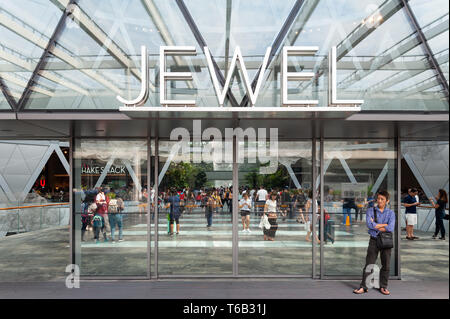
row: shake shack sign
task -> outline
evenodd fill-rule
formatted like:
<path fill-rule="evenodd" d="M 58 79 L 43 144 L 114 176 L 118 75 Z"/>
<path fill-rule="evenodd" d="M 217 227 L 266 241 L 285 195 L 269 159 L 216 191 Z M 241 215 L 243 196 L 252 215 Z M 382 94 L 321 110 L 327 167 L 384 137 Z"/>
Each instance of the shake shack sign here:
<path fill-rule="evenodd" d="M 240 48 L 237 46 L 230 64 L 224 84 L 220 84 L 217 72 L 222 72 L 217 67 L 207 46 L 203 49 L 212 84 L 214 88 L 219 105 L 224 106 L 226 96 L 229 90 L 234 71 L 238 68 L 251 106 L 255 105 L 261 88 L 264 83 L 269 64 L 270 57 L 275 54 L 270 46 L 268 47 L 258 72 L 254 88 L 250 80 Z M 280 80 L 281 86 L 281 106 L 288 106 L 307 107 L 319 106 L 319 99 L 288 99 L 288 82 L 310 81 L 318 76 L 315 72 L 288 72 L 288 60 L 294 56 L 314 56 L 320 48 L 315 46 L 287 46 L 282 48 L 281 65 L 281 76 Z M 196 100 L 177 100 L 168 98 L 166 86 L 168 81 L 193 81 L 192 72 L 167 72 L 166 56 L 174 56 L 179 62 L 180 56 L 196 55 L 196 48 L 188 46 L 161 46 L 159 59 L 159 94 L 161 106 L 196 106 Z M 149 97 L 150 89 L 156 91 L 154 84 L 149 81 L 148 55 L 146 47 L 141 46 L 141 85 L 139 95 L 133 99 L 126 99 L 117 95 L 118 101 L 122 103 L 125 108 L 129 107 L 133 108 L 144 105 Z M 358 107 L 365 102 L 361 100 L 342 100 L 337 98 L 336 67 L 337 56 L 335 47 L 331 47 L 328 58 L 328 107 Z M 302 70 L 301 66 L 297 64 L 297 69 Z"/>
<path fill-rule="evenodd" d="M 101 174 L 105 171 L 105 166 L 83 164 L 81 169 L 81 173 L 84 174 Z M 108 170 L 108 175 L 112 175 L 117 174 L 117 175 L 126 173 L 126 167 L 122 165 L 118 166 L 114 165 L 111 165 Z"/>

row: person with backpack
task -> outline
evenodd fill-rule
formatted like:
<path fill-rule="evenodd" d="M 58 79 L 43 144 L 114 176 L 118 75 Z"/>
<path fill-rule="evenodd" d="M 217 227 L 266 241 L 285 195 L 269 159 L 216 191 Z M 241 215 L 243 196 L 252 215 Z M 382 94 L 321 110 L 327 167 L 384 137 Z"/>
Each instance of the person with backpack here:
<path fill-rule="evenodd" d="M 305 210 L 306 201 L 306 197 L 302 189 L 300 189 L 295 196 L 294 200 L 293 211 L 297 212 L 297 210 L 299 214 L 297 219 L 295 220 L 300 223 L 305 223 L 305 219 L 303 213 Z"/>
<path fill-rule="evenodd" d="M 389 198 L 389 193 L 383 190 L 377 193 L 377 206 L 374 207 L 368 210 L 366 216 L 366 223 L 370 237 L 367 253 L 365 266 L 363 270 L 362 280 L 360 284 L 360 288 L 353 290 L 353 293 L 358 294 L 362 294 L 368 292 L 367 281 L 368 277 L 371 272 L 366 272 L 368 266 L 374 267 L 379 253 L 381 258 L 382 267 L 380 271 L 380 286 L 379 291 L 385 295 L 390 295 L 388 288 L 387 290 L 390 267 L 391 251 L 393 247 L 393 238 L 392 233 L 394 232 L 396 220 L 395 213 L 388 208 Z"/>
<path fill-rule="evenodd" d="M 122 212 L 124 209 L 124 202 L 121 198 L 116 196 L 114 199 L 114 195 L 112 195 L 110 200 L 109 201 L 108 211 L 109 215 L 109 219 L 111 230 L 111 239 L 112 243 L 115 243 L 115 227 L 117 223 L 117 225 L 119 229 L 119 237 L 118 241 L 121 242 L 123 241 L 123 217 Z M 115 193 L 110 193 L 113 194 Z"/>
<path fill-rule="evenodd" d="M 170 208 L 169 219 L 169 235 L 173 237 L 174 231 L 174 221 L 176 224 L 176 233 L 178 236 L 180 229 L 179 218 L 181 214 L 181 209 L 180 204 L 181 200 L 176 190 L 172 190 L 170 195 L 171 195 L 168 199 L 167 204 L 165 208 Z"/>
<path fill-rule="evenodd" d="M 97 214 L 101 216 L 103 220 L 102 222 L 102 226 L 101 230 L 103 234 L 104 238 L 104 241 L 107 242 L 108 240 L 107 236 L 107 232 L 110 232 L 110 226 L 108 216 L 108 205 L 109 197 L 106 196 L 103 188 L 99 188 L 99 191 L 97 195 L 95 200 L 97 207 Z"/>
<path fill-rule="evenodd" d="M 81 215 L 82 219 L 81 237 L 81 241 L 85 241 L 85 233 L 89 225 L 91 225 L 92 219 L 97 208 L 95 203 L 95 198 L 97 194 L 97 190 L 86 190 L 84 193 L 85 197 L 82 201 L 81 207 L 82 211 Z M 93 204 L 95 206 L 90 206 Z"/>
<path fill-rule="evenodd" d="M 99 243 L 99 237 L 100 231 L 103 226 L 103 218 L 99 213 L 95 213 L 94 217 L 92 219 L 92 223 L 94 231 L 94 239 L 96 243 Z"/>

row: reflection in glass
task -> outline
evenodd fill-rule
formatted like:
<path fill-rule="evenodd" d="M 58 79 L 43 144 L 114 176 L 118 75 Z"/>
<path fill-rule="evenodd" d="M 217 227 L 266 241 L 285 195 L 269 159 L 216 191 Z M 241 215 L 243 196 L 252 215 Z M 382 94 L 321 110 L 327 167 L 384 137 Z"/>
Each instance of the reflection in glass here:
<path fill-rule="evenodd" d="M 158 192 L 159 208 L 158 255 L 159 275 L 232 275 L 232 199 L 235 194 L 231 186 L 232 182 L 232 165 L 221 163 L 214 157 L 208 159 L 204 157 L 200 163 L 193 162 L 194 157 L 208 148 L 221 142 L 211 141 L 203 141 L 201 147 L 193 147 L 186 151 L 180 148 L 179 142 L 161 141 L 159 145 L 159 187 Z"/>
<path fill-rule="evenodd" d="M 396 156 L 393 141 L 389 140 L 382 140 L 378 141 L 324 141 L 324 161 L 323 165 L 324 175 L 324 192 L 320 198 L 319 204 L 324 207 L 324 262 L 325 275 L 360 275 L 364 265 L 369 238 L 365 215 L 368 208 L 372 207 L 376 192 L 380 190 L 387 190 L 390 194 L 389 208 L 395 211 L 396 205 L 396 173 L 395 162 Z M 392 257 L 391 275 L 394 271 L 394 259 Z"/>
<path fill-rule="evenodd" d="M 250 147 L 248 143 L 240 142 L 245 148 L 246 153 L 243 164 L 239 164 L 239 198 L 242 206 L 240 214 L 243 223 L 239 225 L 239 274 L 246 275 L 303 275 L 310 276 L 312 271 L 312 254 L 311 191 L 312 183 L 311 160 L 311 142 L 295 141 L 297 142 L 278 142 L 278 160 L 264 163 L 259 159 L 256 163 L 250 160 L 253 156 L 250 151 L 257 148 Z M 245 210 L 246 199 L 243 194 L 248 195 L 250 206 L 249 215 Z M 267 218 L 268 226 L 263 222 L 264 214 Z"/>
<path fill-rule="evenodd" d="M 148 200 L 147 181 L 147 144 L 145 140 L 129 140 L 125 141 L 103 140 L 77 140 L 74 152 L 74 176 L 75 184 L 74 189 L 75 225 L 76 239 L 75 244 L 76 264 L 80 265 L 81 275 L 108 276 L 147 276 L 147 249 L 148 229 L 146 204 Z"/>

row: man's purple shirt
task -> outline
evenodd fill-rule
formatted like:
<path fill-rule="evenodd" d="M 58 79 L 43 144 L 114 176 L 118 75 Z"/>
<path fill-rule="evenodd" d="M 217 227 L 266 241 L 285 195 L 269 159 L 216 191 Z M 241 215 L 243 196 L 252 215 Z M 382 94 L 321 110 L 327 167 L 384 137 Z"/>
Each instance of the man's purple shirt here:
<path fill-rule="evenodd" d="M 366 218 L 366 224 L 369 230 L 368 231 L 371 237 L 377 237 L 380 231 L 374 227 L 378 224 L 387 224 L 385 228 L 387 232 L 393 232 L 395 227 L 395 214 L 393 211 L 386 207 L 382 213 L 377 206 L 373 208 L 371 208 L 367 211 Z M 378 210 L 377 211 L 377 223 L 375 223 L 374 209 Z"/>

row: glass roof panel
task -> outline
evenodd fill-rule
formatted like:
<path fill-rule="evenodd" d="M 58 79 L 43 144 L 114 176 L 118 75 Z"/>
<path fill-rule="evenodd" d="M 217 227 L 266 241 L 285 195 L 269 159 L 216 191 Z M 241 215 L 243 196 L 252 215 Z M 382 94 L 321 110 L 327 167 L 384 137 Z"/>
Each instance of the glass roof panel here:
<path fill-rule="evenodd" d="M 419 24 L 422 28 L 432 22 L 439 18 L 444 14 L 448 15 L 449 11 L 449 0 L 425 0 L 427 1 L 419 0 L 409 0 L 409 4 Z"/>
<path fill-rule="evenodd" d="M 1 91 L 0 92 L 0 110 L 10 110 L 11 108 L 5 97 Z"/>
<path fill-rule="evenodd" d="M 185 3 L 204 39 L 213 55 L 218 56 L 223 56 L 227 55 L 232 57 L 235 47 L 240 46 L 243 56 L 264 55 L 267 47 L 271 46 L 282 27 L 294 5 L 294 0 L 279 1 L 273 0 L 261 1 L 257 0 L 235 1 L 229 1 L 215 0 L 206 2 L 201 0 L 186 0 Z"/>
<path fill-rule="evenodd" d="M 167 98 L 177 100 L 195 100 L 198 107 L 219 106 L 205 57 L 175 0 L 106 0 L 102 1 L 78 0 L 75 12 L 67 22 L 32 87 L 26 109 L 117 109 L 121 106 L 115 96 L 131 99 L 138 95 L 140 90 L 140 46 L 145 44 L 149 52 L 150 92 L 146 106 L 159 106 L 159 47 L 164 45 L 193 46 L 197 51 L 197 56 L 167 56 L 167 71 L 192 72 L 193 81 L 166 81 Z M 357 0 L 339 2 L 332 0 L 310 0 L 304 2 L 283 43 L 266 71 L 256 106 L 280 106 L 281 52 L 282 45 L 319 46 L 316 56 L 288 57 L 289 72 L 315 72 L 316 81 L 289 81 L 289 99 L 319 99 L 319 106 L 328 106 L 328 52 L 332 46 L 337 46 L 337 99 L 365 99 L 362 110 L 448 110 L 448 104 L 436 83 L 436 74 L 429 66 L 423 50 L 399 0 L 374 0 L 369 3 Z M 244 57 L 250 81 L 254 79 L 261 64 L 266 48 L 272 44 L 293 7 L 295 1 L 256 0 L 212 1 L 184 0 L 222 75 L 226 76 L 234 50 L 239 44 Z M 55 0 L 13 1 L 0 0 L 0 71 L 9 75 L 1 77 L 18 101 L 62 13 L 59 2 Z M 425 5 L 415 0 L 410 0 L 413 10 L 434 11 L 419 13 L 423 31 L 448 82 L 448 13 L 448 5 L 438 12 L 433 8 L 441 5 L 441 1 L 430 1 Z M 240 73 L 234 72 L 230 91 L 239 105 L 247 93 Z M 15 21 L 17 28 L 5 27 L 5 21 Z M 38 36 L 33 38 L 28 34 L 30 30 Z M 224 106 L 232 106 L 227 98 Z"/>
<path fill-rule="evenodd" d="M 136 56 L 140 54 L 140 46 L 145 45 L 150 54 L 155 54 L 159 53 L 159 46 L 167 45 L 162 38 L 160 30 L 156 27 L 144 1 L 114 0 L 103 0 L 100 7 L 97 2 L 89 0 L 82 0 L 77 3 L 89 18 L 94 21 L 101 30 L 128 55 Z"/>
<path fill-rule="evenodd" d="M 14 17 L 16 22 L 22 22 L 27 25 L 28 28 L 33 29 L 34 34 L 46 39 L 51 37 L 57 25 L 62 13 L 56 6 L 52 4 L 52 1 L 46 0 L 13 0 L 15 1 L 7 0 L 0 0 L 0 13 L 6 13 Z"/>

